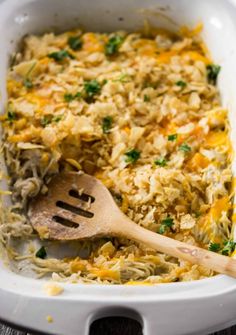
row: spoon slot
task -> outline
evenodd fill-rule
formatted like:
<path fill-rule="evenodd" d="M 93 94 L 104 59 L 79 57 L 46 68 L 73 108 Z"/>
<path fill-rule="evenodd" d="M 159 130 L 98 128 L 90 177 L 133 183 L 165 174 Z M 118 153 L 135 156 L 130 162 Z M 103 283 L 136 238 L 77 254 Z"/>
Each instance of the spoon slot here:
<path fill-rule="evenodd" d="M 79 192 L 75 190 L 71 189 L 69 192 L 69 195 L 73 197 L 81 200 L 87 202 L 93 203 L 95 200 L 96 199 L 92 196 L 85 193 L 79 194 Z"/>
<path fill-rule="evenodd" d="M 78 228 L 79 226 L 79 224 L 68 219 L 63 218 L 59 216 L 53 216 L 53 218 L 52 219 L 58 223 L 64 226 L 72 228 Z"/>
<path fill-rule="evenodd" d="M 69 211 L 77 215 L 79 215 L 88 218 L 92 218 L 94 215 L 94 213 L 84 210 L 78 207 L 76 207 L 62 201 L 57 201 L 56 204 L 56 206 Z"/>

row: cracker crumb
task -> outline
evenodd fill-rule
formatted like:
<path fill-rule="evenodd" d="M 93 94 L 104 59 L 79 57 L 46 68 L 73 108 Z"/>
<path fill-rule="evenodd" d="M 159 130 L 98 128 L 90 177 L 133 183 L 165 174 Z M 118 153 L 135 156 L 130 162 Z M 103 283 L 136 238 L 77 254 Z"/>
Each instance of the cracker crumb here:
<path fill-rule="evenodd" d="M 183 229 L 189 229 L 193 228 L 196 222 L 196 220 L 189 214 L 182 216 L 180 223 L 180 228 Z"/>
<path fill-rule="evenodd" d="M 64 290 L 65 289 L 58 284 L 54 283 L 48 283 L 44 285 L 44 290 L 47 295 L 52 296 L 56 296 L 62 294 Z"/>

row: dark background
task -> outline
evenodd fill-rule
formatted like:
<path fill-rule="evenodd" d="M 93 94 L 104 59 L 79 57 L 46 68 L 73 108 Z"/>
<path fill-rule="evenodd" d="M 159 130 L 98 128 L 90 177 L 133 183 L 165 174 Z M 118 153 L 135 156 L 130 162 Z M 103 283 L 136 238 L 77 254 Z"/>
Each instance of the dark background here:
<path fill-rule="evenodd" d="M 142 335 L 141 326 L 135 321 L 117 317 L 115 318 L 108 318 L 101 320 L 95 321 L 91 327 L 90 335 Z M 4 325 L 0 324 L 0 335 L 32 335 L 30 333 L 15 330 Z M 232 327 L 210 335 L 236 335 L 236 326 Z M 85 334 L 80 334 L 78 329 L 78 335 L 83 335 Z M 156 334 L 151 335 L 158 335 L 158 329 Z"/>

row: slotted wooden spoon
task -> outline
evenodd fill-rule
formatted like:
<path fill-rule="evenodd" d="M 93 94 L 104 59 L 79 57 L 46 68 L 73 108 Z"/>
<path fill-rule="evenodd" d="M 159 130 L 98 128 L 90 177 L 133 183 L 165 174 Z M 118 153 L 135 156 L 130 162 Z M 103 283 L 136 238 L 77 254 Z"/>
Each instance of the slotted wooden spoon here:
<path fill-rule="evenodd" d="M 92 239 L 104 236 L 113 236 L 124 237 L 146 245 L 158 251 L 190 262 L 196 264 L 202 265 L 217 272 L 229 275 L 236 278 L 236 260 L 195 246 L 190 245 L 153 232 L 139 226 L 130 220 L 118 207 L 109 191 L 100 181 L 93 177 L 85 174 L 73 173 L 65 173 L 54 177 L 49 185 L 48 195 L 40 195 L 31 202 L 28 214 L 33 226 L 42 238 L 67 241 L 71 240 Z"/>

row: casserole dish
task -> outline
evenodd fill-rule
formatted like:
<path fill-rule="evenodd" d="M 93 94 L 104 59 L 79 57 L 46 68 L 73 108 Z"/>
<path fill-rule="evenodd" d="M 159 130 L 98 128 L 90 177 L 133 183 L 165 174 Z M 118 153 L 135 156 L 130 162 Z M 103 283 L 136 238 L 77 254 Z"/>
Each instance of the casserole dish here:
<path fill-rule="evenodd" d="M 33 330 L 47 333 L 70 334 L 87 334 L 92 321 L 97 318 L 107 316 L 129 316 L 135 318 L 143 324 L 144 334 L 191 334 L 208 333 L 222 327 L 233 323 L 236 315 L 234 308 L 236 281 L 223 275 L 195 282 L 183 283 L 162 284 L 155 286 L 122 286 L 82 285 L 64 284 L 64 294 L 55 298 L 47 297 L 43 291 L 44 281 L 22 277 L 11 272 L 2 263 L 0 279 L 0 318 Z M 6 98 L 5 87 L 5 79 L 9 56 L 16 48 L 19 41 L 26 33 L 40 33 L 57 29 L 65 30 L 78 25 L 94 31 L 113 31 L 119 29 L 136 30 L 141 28 L 146 18 L 151 24 L 172 30 L 176 29 L 181 25 L 194 25 L 201 20 L 204 25 L 203 37 L 210 49 L 214 60 L 222 66 L 219 84 L 224 106 L 228 108 L 232 131 L 232 140 L 235 144 L 233 114 L 236 103 L 233 90 L 236 70 L 234 63 L 235 49 L 235 30 L 234 17 L 236 13 L 233 1 L 216 0 L 200 1 L 194 4 L 184 1 L 157 1 L 149 0 L 144 4 L 139 0 L 122 1 L 118 4 L 113 1 L 108 2 L 104 0 L 88 3 L 69 0 L 66 5 L 60 0 L 26 0 L 19 2 L 15 0 L 9 0 L 1 3 L 0 16 L 2 54 L 0 68 L 1 77 L 2 109 Z M 54 320 L 50 324 L 48 320 L 49 315 Z"/>

